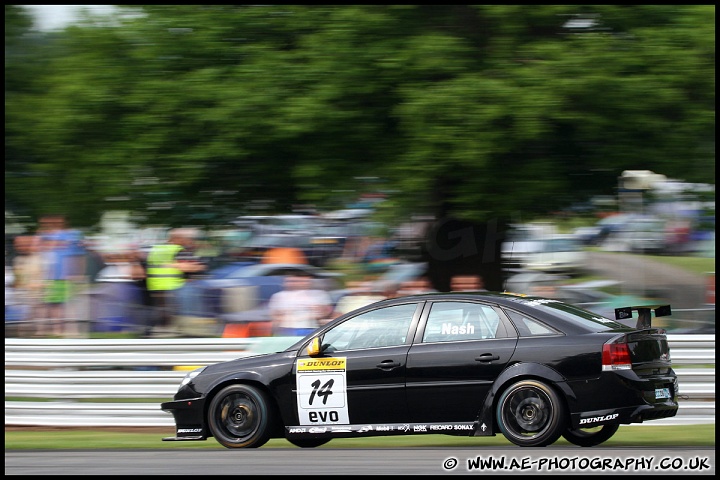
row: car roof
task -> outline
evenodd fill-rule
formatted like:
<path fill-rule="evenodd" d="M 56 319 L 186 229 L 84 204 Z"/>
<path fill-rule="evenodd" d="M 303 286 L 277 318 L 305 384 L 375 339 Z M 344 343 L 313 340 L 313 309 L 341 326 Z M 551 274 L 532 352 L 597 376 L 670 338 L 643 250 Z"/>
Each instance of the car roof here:
<path fill-rule="evenodd" d="M 539 299 L 544 298 L 509 292 L 471 291 L 455 291 L 451 292 L 434 292 L 417 294 L 400 297 L 391 298 L 381 301 L 387 305 L 395 300 L 449 300 L 453 299 L 464 300 L 485 300 L 495 302 L 501 305 L 510 306 L 516 304 L 519 299 Z"/>
<path fill-rule="evenodd" d="M 456 300 L 460 301 L 475 300 L 494 303 L 502 307 L 507 307 L 518 310 L 542 320 L 551 320 L 550 324 L 566 333 L 589 333 L 597 330 L 595 326 L 583 325 L 579 322 L 567 319 L 562 316 L 556 312 L 548 313 L 547 309 L 541 307 L 545 304 L 549 303 L 566 305 L 571 308 L 578 308 L 585 311 L 582 307 L 575 307 L 568 303 L 561 300 L 510 292 L 468 291 L 460 292 L 435 292 L 391 298 L 372 304 L 376 307 L 392 305 L 410 301 Z M 626 327 L 611 319 L 603 318 L 604 322 L 608 328 L 619 327 Z M 596 318 L 603 316 L 587 311 Z"/>

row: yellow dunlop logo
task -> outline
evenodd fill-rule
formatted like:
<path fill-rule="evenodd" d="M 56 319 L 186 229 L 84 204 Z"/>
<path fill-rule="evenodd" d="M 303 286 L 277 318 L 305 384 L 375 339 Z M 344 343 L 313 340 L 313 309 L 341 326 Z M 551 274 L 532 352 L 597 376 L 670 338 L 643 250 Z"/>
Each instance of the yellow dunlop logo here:
<path fill-rule="evenodd" d="M 297 371 L 311 371 L 334 370 L 345 370 L 346 364 L 346 358 L 326 358 L 298 359 Z"/>

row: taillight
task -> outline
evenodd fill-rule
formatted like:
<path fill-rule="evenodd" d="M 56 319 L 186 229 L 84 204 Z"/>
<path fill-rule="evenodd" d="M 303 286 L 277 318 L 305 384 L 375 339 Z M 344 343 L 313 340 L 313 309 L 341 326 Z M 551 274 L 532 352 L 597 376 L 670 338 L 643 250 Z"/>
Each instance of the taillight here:
<path fill-rule="evenodd" d="M 602 371 L 608 371 L 632 369 L 632 365 L 629 348 L 627 343 L 610 343 L 603 345 L 602 354 Z"/>

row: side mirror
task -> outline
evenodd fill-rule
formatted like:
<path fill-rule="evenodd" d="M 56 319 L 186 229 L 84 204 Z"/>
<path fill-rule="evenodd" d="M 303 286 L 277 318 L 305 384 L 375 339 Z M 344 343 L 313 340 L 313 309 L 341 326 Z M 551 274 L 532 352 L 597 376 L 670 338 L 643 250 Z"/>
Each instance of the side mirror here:
<path fill-rule="evenodd" d="M 308 345 L 307 349 L 309 357 L 310 356 L 316 356 L 320 354 L 322 350 L 321 345 L 322 347 L 321 338 L 319 337 L 314 337 Z"/>

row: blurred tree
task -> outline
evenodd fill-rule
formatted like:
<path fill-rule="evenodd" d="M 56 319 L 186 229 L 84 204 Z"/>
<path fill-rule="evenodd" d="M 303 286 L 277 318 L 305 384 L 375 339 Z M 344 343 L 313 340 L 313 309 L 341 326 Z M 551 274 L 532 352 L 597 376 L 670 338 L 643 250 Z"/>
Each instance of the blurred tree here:
<path fill-rule="evenodd" d="M 26 113 L 23 108 L 17 112 L 8 111 L 9 106 L 24 103 L 25 98 L 43 94 L 37 82 L 45 70 L 46 63 L 42 55 L 49 43 L 47 39 L 31 35 L 33 23 L 32 17 L 22 6 L 12 5 L 5 5 L 5 103 L 6 107 L 5 122 L 5 162 L 6 210 L 27 214 L 33 213 L 31 196 L 24 192 L 22 187 L 16 189 L 8 188 L 23 182 L 22 177 L 27 175 L 27 168 L 30 158 L 24 147 L 30 136 L 24 129 L 22 118 Z"/>
<path fill-rule="evenodd" d="M 455 255 L 455 263 L 469 264 L 468 252 L 484 252 L 487 238 L 501 239 L 504 225 L 557 210 L 597 194 L 613 194 L 623 169 L 652 170 L 672 178 L 714 183 L 714 5 L 501 5 L 262 5 L 121 5 L 116 24 L 86 19 L 54 35 L 28 31 L 27 17 L 17 6 L 6 7 L 6 201 L 34 215 L 56 208 L 65 211 L 75 226 L 93 225 L 104 210 L 119 208 L 141 212 L 147 224 L 218 223 L 244 212 L 252 200 L 269 200 L 279 212 L 301 203 L 336 209 L 338 200 L 363 187 L 357 177 L 377 176 L 392 195 L 398 219 L 413 213 L 433 213 L 440 221 L 436 234 L 475 225 L 477 246 Z M 434 248 L 448 240 L 435 238 L 427 250 L 444 259 L 455 249 L 450 241 L 444 254 Z M 474 253 L 475 264 L 499 262 L 499 250 L 496 255 Z"/>

